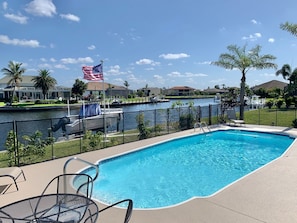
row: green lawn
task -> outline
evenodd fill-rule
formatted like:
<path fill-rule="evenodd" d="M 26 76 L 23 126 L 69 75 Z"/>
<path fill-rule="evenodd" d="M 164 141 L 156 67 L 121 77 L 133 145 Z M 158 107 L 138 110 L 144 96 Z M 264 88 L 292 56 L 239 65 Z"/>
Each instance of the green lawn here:
<path fill-rule="evenodd" d="M 244 114 L 244 119 L 247 124 L 254 124 L 261 125 L 276 126 L 289 127 L 293 127 L 293 122 L 296 118 L 296 110 L 294 109 L 271 109 L 266 108 L 262 109 L 246 111 Z"/>

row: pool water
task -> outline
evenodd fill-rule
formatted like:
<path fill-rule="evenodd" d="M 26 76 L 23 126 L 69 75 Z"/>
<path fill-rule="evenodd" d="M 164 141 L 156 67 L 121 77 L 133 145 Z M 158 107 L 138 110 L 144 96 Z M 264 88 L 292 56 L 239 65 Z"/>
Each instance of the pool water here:
<path fill-rule="evenodd" d="M 292 143 L 294 139 L 288 136 L 257 132 L 234 130 L 221 130 L 209 133 L 189 136 L 164 142 L 136 151 L 101 161 L 99 164 L 99 176 L 95 183 L 94 188 L 93 197 L 98 200 L 108 204 L 123 199 L 128 198 L 133 199 L 135 208 L 142 209 L 147 209 L 165 207 L 178 204 L 194 197 L 204 197 L 212 195 L 233 182 L 259 168 L 282 155 Z M 92 175 L 92 168 L 83 171 L 86 173 Z"/>

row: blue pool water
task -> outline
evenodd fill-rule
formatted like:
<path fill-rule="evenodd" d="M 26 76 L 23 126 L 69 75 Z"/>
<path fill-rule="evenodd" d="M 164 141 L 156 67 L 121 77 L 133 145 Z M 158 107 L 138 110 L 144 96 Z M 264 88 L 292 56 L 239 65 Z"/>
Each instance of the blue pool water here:
<path fill-rule="evenodd" d="M 294 139 L 290 137 L 281 135 L 248 131 L 232 130 L 225 131 L 215 131 L 211 133 L 196 135 L 172 140 L 148 147 L 140 150 L 101 161 L 99 164 L 99 177 L 95 183 L 93 197 L 104 203 L 112 203 L 119 200 L 127 198 L 133 199 L 135 208 L 143 209 L 164 207 L 178 204 L 194 197 L 201 197 L 210 196 L 226 186 L 262 166 L 282 155 L 292 143 Z M 90 175 L 94 174 L 91 168 L 83 171 Z"/>

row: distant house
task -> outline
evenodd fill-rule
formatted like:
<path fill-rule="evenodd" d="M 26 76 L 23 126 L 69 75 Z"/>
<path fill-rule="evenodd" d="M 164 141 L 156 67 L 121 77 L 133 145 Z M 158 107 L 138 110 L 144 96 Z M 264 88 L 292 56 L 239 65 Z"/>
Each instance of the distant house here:
<path fill-rule="evenodd" d="M 165 90 L 165 93 L 164 94 L 168 96 L 186 96 L 193 95 L 196 89 L 186 86 L 176 86 Z"/>
<path fill-rule="evenodd" d="M 33 101 L 39 99 L 43 99 L 43 97 L 42 90 L 34 87 L 34 82 L 31 80 L 36 76 L 24 75 L 22 77 L 22 82 L 18 85 L 20 86 L 15 88 L 15 93 L 19 100 L 31 100 Z M 60 97 L 69 99 L 71 95 L 71 88 L 60 86 L 55 86 L 54 88 L 50 89 L 49 89 L 47 97 L 49 99 L 56 99 L 60 98 Z M 8 81 L 9 83 L 10 77 L 6 76 L 0 79 L 0 100 L 5 101 L 5 100 L 9 100 L 10 96 L 12 95 L 13 87 L 8 85 Z"/>
<path fill-rule="evenodd" d="M 282 82 L 277 80 L 273 80 L 259 85 L 257 85 L 251 88 L 254 91 L 256 91 L 260 89 L 268 90 L 279 89 L 283 90 L 287 87 L 288 83 Z"/>
<path fill-rule="evenodd" d="M 158 96 L 162 94 L 162 89 L 160 88 L 140 88 L 142 89 L 138 89 L 137 92 L 141 91 L 145 93 L 143 94 L 147 97 Z"/>
<path fill-rule="evenodd" d="M 87 85 L 87 89 L 84 94 L 83 96 L 86 97 L 93 95 L 94 97 L 98 97 L 104 93 L 106 97 L 127 97 L 128 95 L 133 93 L 133 90 L 128 89 L 122 86 L 119 86 L 108 83 L 102 82 L 88 82 Z"/>

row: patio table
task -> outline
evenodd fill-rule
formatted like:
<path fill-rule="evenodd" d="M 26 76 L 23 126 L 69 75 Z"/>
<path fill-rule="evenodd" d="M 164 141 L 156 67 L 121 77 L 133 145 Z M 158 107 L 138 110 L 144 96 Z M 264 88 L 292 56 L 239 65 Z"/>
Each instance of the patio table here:
<path fill-rule="evenodd" d="M 77 194 L 44 194 L 46 195 L 32 197 L 9 204 L 0 208 L 0 223 L 13 223 L 36 222 L 42 223 L 57 222 L 71 223 L 84 222 L 96 222 L 99 212 L 98 207 L 94 201 L 83 195 Z"/>

